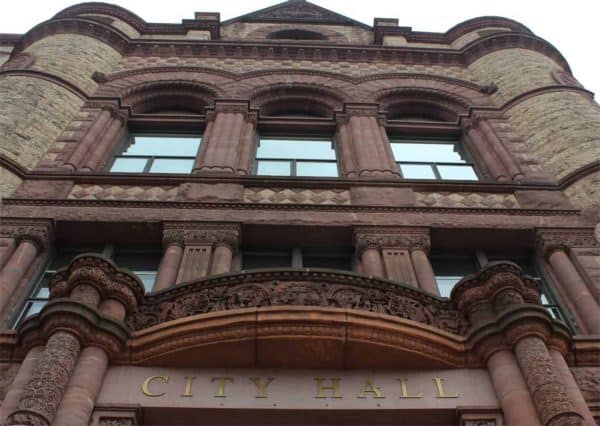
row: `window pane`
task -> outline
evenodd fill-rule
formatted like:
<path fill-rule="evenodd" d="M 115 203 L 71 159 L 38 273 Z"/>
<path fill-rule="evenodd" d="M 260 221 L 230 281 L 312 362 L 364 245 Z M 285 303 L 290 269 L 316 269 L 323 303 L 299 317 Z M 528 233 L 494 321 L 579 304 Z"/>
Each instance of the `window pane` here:
<path fill-rule="evenodd" d="M 35 314 L 39 313 L 42 309 L 47 303 L 46 299 L 45 301 L 35 301 L 29 302 L 26 308 L 26 310 L 23 316 L 23 318 L 25 318 Z"/>
<path fill-rule="evenodd" d="M 134 141 L 127 149 L 123 155 L 163 156 L 182 156 L 195 157 L 201 140 L 200 136 L 185 137 L 167 136 L 136 136 L 133 137 Z"/>
<path fill-rule="evenodd" d="M 266 268 L 289 267 L 291 266 L 291 250 L 281 249 L 283 250 L 272 249 L 274 250 L 258 250 L 244 251 L 242 258 L 242 269 L 257 269 Z"/>
<path fill-rule="evenodd" d="M 258 162 L 257 174 L 260 175 L 283 176 L 291 176 L 291 163 L 288 161 L 268 161 L 262 160 Z"/>
<path fill-rule="evenodd" d="M 143 172 L 144 169 L 148 160 L 144 158 L 126 158 L 120 157 L 115 160 L 110 170 L 112 172 Z"/>
<path fill-rule="evenodd" d="M 335 151 L 330 140 L 308 140 L 286 139 L 261 139 L 259 145 L 257 152 L 257 158 L 280 158 L 299 159 L 325 159 L 336 160 Z"/>
<path fill-rule="evenodd" d="M 456 143 L 424 143 L 402 142 L 393 142 L 391 145 L 395 160 L 401 162 L 441 162 L 462 163 L 466 162 L 461 157 L 459 153 L 455 151 Z"/>
<path fill-rule="evenodd" d="M 33 298 L 42 299 L 48 299 L 49 297 L 49 289 L 47 286 L 43 286 L 37 291 L 33 297 Z"/>
<path fill-rule="evenodd" d="M 151 173 L 188 173 L 193 169 L 194 159 L 155 159 L 149 171 Z"/>
<path fill-rule="evenodd" d="M 441 298 L 442 297 L 450 297 L 451 290 L 455 287 L 454 286 L 464 277 L 460 276 L 442 276 L 440 277 L 436 276 L 436 279 Z"/>
<path fill-rule="evenodd" d="M 144 286 L 145 290 L 146 293 L 151 292 L 156 278 L 157 272 L 155 271 L 134 271 L 134 272 L 142 282 Z"/>
<path fill-rule="evenodd" d="M 472 166 L 458 166 L 442 165 L 438 165 L 437 167 L 442 179 L 467 180 L 479 180 L 473 169 Z"/>
<path fill-rule="evenodd" d="M 332 177 L 338 177 L 338 170 L 336 162 L 308 162 L 300 161 L 296 163 L 296 175 L 299 176 Z"/>
<path fill-rule="evenodd" d="M 403 177 L 409 179 L 436 179 L 435 175 L 431 166 L 429 165 L 400 164 L 400 167 Z"/>

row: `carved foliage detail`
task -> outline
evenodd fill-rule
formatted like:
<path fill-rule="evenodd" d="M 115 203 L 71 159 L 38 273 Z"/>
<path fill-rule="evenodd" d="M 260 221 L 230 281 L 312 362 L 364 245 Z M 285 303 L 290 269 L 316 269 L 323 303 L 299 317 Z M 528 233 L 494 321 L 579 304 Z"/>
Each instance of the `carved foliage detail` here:
<path fill-rule="evenodd" d="M 35 424 L 49 425 L 55 414 L 70 376 L 75 366 L 76 360 L 81 348 L 80 343 L 76 337 L 68 332 L 58 331 L 49 338 L 44 352 L 32 377 L 26 386 L 23 397 L 19 403 L 18 411 L 9 417 L 8 425 Z M 24 418 L 27 422 L 23 423 Z"/>
<path fill-rule="evenodd" d="M 355 239 L 357 250 L 360 253 L 368 248 L 375 248 L 379 249 L 386 248 L 395 248 L 418 249 L 428 251 L 430 246 L 430 238 L 427 230 L 390 229 L 382 228 L 377 229 L 361 228 L 355 229 Z"/>
<path fill-rule="evenodd" d="M 178 243 L 182 245 L 195 243 L 214 244 L 225 244 L 232 248 L 234 251 L 238 248 L 240 236 L 240 229 L 238 225 L 232 224 L 177 223 L 166 223 L 163 232 L 163 242 L 166 246 L 171 243 Z"/>
<path fill-rule="evenodd" d="M 267 276 L 255 275 L 240 275 L 237 282 L 222 283 L 205 280 L 189 285 L 183 294 L 162 294 L 153 300 L 151 295 L 146 302 L 130 320 L 129 324 L 131 328 L 138 330 L 160 323 L 198 314 L 241 308 L 284 305 L 334 307 L 363 310 L 395 316 L 435 326 L 455 334 L 465 334 L 467 325 L 450 303 L 431 298 L 419 292 L 386 282 L 366 279 L 362 282 L 348 283 L 349 279 L 341 274 L 330 274 L 331 276 L 321 276 L 315 271 L 316 277 L 296 276 L 292 273 Z"/>
<path fill-rule="evenodd" d="M 33 242 L 42 250 L 47 247 L 52 238 L 52 232 L 51 223 L 48 221 L 21 221 L 3 220 L 1 234 L 4 236 L 9 236 L 14 238 L 17 240 L 28 240 Z"/>
<path fill-rule="evenodd" d="M 584 247 L 589 248 L 594 247 L 598 247 L 598 243 L 595 238 L 593 230 L 564 229 L 549 229 L 539 231 L 536 238 L 539 251 L 542 255 L 549 255 L 553 250 L 560 249 L 567 250 L 574 247 Z"/>
<path fill-rule="evenodd" d="M 99 422 L 99 426 L 135 426 L 134 420 L 130 418 L 102 418 Z"/>

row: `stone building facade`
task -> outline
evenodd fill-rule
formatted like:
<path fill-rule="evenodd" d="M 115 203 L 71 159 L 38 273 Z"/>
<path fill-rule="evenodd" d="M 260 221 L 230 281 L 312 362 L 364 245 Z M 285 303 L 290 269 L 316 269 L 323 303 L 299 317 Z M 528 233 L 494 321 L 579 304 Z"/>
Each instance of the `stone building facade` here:
<path fill-rule="evenodd" d="M 0 425 L 93 425 L 97 426 L 257 424 L 482 425 L 595 425 L 600 415 L 600 315 L 598 217 L 600 107 L 574 77 L 561 53 L 522 24 L 505 18 L 483 17 L 461 23 L 444 33 L 426 33 L 399 26 L 397 19 L 375 18 L 372 27 L 302 0 L 293 0 L 224 22 L 217 13 L 200 12 L 179 24 L 148 23 L 126 9 L 104 3 L 85 3 L 68 8 L 22 35 L 0 35 L 0 130 L 2 217 L 0 247 Z"/>

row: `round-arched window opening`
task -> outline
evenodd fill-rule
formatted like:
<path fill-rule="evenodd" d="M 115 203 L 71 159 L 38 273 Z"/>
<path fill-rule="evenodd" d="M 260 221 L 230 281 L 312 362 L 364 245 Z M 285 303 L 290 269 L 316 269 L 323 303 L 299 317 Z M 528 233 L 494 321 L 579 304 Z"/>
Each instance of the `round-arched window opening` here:
<path fill-rule="evenodd" d="M 457 113 L 448 109 L 442 108 L 438 105 L 422 102 L 403 102 L 391 105 L 387 108 L 388 110 L 387 118 L 391 120 L 416 121 L 454 122 L 458 119 Z"/>
<path fill-rule="evenodd" d="M 299 29 L 289 29 L 287 30 L 282 30 L 271 33 L 266 37 L 269 39 L 280 40 L 328 40 L 324 35 L 317 32 L 307 30 Z"/>
<path fill-rule="evenodd" d="M 287 98 L 268 102 L 260 106 L 261 115 L 273 117 L 309 117 L 328 118 L 333 117 L 333 110 L 328 106 L 322 103 L 309 99 L 299 98 Z"/>

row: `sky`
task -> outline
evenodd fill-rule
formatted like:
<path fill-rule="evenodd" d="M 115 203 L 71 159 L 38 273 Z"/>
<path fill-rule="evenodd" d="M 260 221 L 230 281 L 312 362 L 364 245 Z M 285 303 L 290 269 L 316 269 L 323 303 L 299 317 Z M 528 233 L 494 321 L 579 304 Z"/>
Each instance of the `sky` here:
<path fill-rule="evenodd" d="M 374 17 L 397 18 L 400 26 L 408 26 L 417 31 L 445 32 L 458 23 L 477 16 L 504 16 L 522 23 L 555 46 L 567 60 L 575 77 L 589 90 L 600 96 L 600 54 L 598 24 L 600 16 L 600 3 L 596 0 L 571 0 L 567 2 L 553 0 L 344 0 L 314 0 L 313 3 L 372 26 Z M 222 21 L 279 3 L 272 0 L 176 0 L 161 1 L 134 0 L 114 0 L 109 3 L 117 4 L 130 10 L 148 22 L 168 22 L 177 23 L 184 19 L 193 19 L 195 12 L 220 12 Z M 4 3 L 0 10 L 0 33 L 24 33 L 37 24 L 50 18 L 59 11 L 81 1 L 57 0 L 17 0 Z"/>

